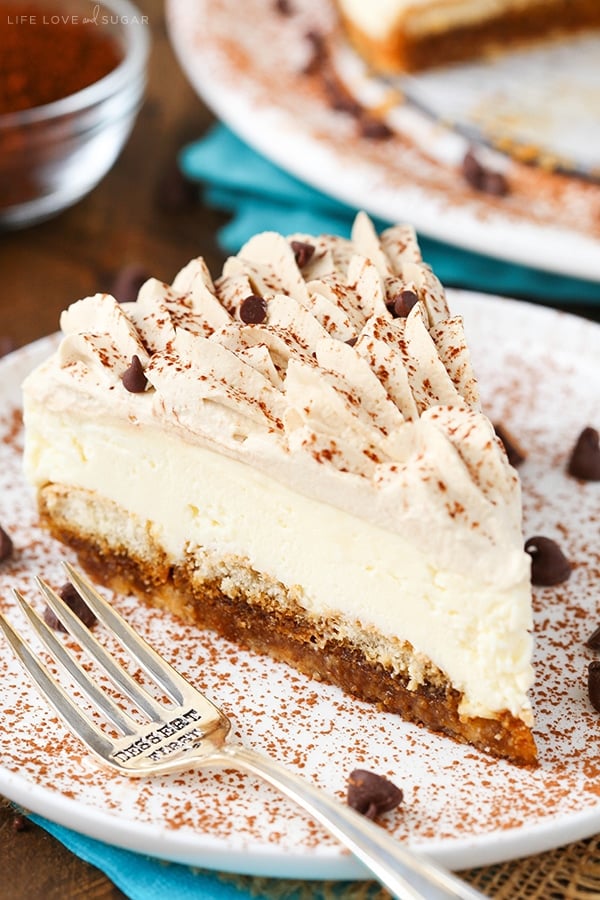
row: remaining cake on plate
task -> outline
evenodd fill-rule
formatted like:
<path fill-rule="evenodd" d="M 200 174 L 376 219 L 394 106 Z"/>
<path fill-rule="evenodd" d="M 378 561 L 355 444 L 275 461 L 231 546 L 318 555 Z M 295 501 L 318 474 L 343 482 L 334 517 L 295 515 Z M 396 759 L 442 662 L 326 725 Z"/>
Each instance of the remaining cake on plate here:
<path fill-rule="evenodd" d="M 415 71 L 490 54 L 510 47 L 591 27 L 600 27 L 600 2 L 595 0 L 493 0 L 386 0 L 336 0 L 341 16 L 350 38 L 357 48 L 376 69 L 387 71 Z"/>
<path fill-rule="evenodd" d="M 252 238 L 213 281 L 202 259 L 192 260 L 169 285 L 149 279 L 134 302 L 120 304 L 104 293 L 76 302 L 61 315 L 62 340 L 55 354 L 28 377 L 24 386 L 25 472 L 36 489 L 41 518 L 55 536 L 75 548 L 84 567 L 102 583 L 138 593 L 144 600 L 341 687 L 358 697 L 517 763 L 536 762 L 528 688 L 532 684 L 530 558 L 523 548 L 519 481 L 489 421 L 481 412 L 461 319 L 450 314 L 442 287 L 422 258 L 412 228 L 397 225 L 378 237 L 368 217 L 358 214 L 350 239 L 264 233 Z"/>

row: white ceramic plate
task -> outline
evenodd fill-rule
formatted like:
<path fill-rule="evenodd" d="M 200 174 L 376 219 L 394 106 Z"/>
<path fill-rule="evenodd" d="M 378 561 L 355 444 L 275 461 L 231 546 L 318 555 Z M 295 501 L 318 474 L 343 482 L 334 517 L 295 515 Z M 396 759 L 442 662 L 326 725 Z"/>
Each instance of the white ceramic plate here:
<path fill-rule="evenodd" d="M 501 73 L 486 83 L 486 103 L 460 67 L 448 73 L 411 80 L 407 90 L 434 113 L 434 118 L 419 111 L 412 103 L 399 103 L 397 91 L 387 82 L 373 77 L 346 44 L 338 26 L 332 0 L 307 0 L 293 4 L 294 15 L 277 15 L 273 0 L 194 0 L 166 0 L 169 33 L 182 68 L 201 97 L 240 137 L 278 165 L 326 194 L 389 222 L 409 221 L 424 235 L 494 257 L 562 274 L 600 281 L 600 185 L 520 163 L 484 145 L 477 150 L 483 164 L 506 173 L 511 193 L 499 198 L 469 188 L 459 170 L 471 139 L 441 123 L 459 117 L 467 133 L 529 145 L 534 133 L 542 156 L 568 156 L 574 167 L 593 168 L 596 162 L 593 151 L 600 104 L 600 86 L 591 79 L 582 127 L 576 130 L 571 122 L 581 107 L 582 90 L 574 90 L 580 103 L 562 102 L 563 117 L 533 121 L 525 101 L 535 106 L 548 100 L 544 73 L 550 65 L 556 96 L 561 95 L 549 52 L 511 57 L 510 80 Z M 310 57 L 309 30 L 330 36 L 337 73 L 365 108 L 381 110 L 394 135 L 385 141 L 361 137 L 355 117 L 331 108 L 318 75 L 309 77 L 303 72 Z M 590 53 L 572 53 L 568 59 L 576 61 L 562 79 L 563 95 L 575 76 L 586 82 L 584 60 L 597 59 L 598 38 Z M 536 82 L 531 79 L 531 58 L 544 57 Z M 519 92 L 518 116 L 513 101 L 515 83 L 529 87 Z M 497 120 L 488 114 L 491 108 L 498 109 Z M 448 92 L 439 88 L 449 83 L 454 87 Z M 479 73 L 474 83 L 485 83 Z"/>
<path fill-rule="evenodd" d="M 509 142 L 516 147 L 534 149 L 538 158 L 554 157 L 565 168 L 575 172 L 600 174 L 600 32 L 577 34 L 559 41 L 502 54 L 489 59 L 434 70 L 414 76 L 394 79 L 395 83 L 410 94 L 411 98 L 438 119 L 453 123 L 458 130 L 472 138 L 493 144 Z"/>
<path fill-rule="evenodd" d="M 556 539 L 576 566 L 567 584 L 534 591 L 536 686 L 532 697 L 537 718 L 536 735 L 541 763 L 536 771 L 519 769 L 355 701 L 335 688 L 311 681 L 286 666 L 238 649 L 224 640 L 182 625 L 167 615 L 140 608 L 131 598 L 115 598 L 116 606 L 171 662 L 234 716 L 236 733 L 334 794 L 344 797 L 347 776 L 355 766 L 389 775 L 406 792 L 403 807 L 386 817 L 386 826 L 400 838 L 452 868 L 462 868 L 520 857 L 590 835 L 600 830 L 600 759 L 597 752 L 600 718 L 587 697 L 586 666 L 593 655 L 583 643 L 597 625 L 600 572 L 600 483 L 579 483 L 565 474 L 565 460 L 582 426 L 600 423 L 600 326 L 553 311 L 507 300 L 450 292 L 451 306 L 463 313 L 485 399 L 493 418 L 512 430 L 529 453 L 522 470 L 526 535 L 544 534 Z M 267 786 L 236 772 L 192 772 L 143 782 L 102 771 L 44 704 L 4 643 L 0 641 L 0 792 L 38 813 L 100 840 L 174 861 L 248 874 L 342 879 L 366 877 L 363 869 L 317 826 Z M 33 499 L 21 475 L 20 384 L 25 373 L 48 353 L 54 339 L 46 339 L 0 361 L 0 523 L 14 537 L 15 556 L 0 565 L 0 605 L 19 628 L 28 631 L 10 596 L 13 585 L 42 605 L 31 582 L 36 571 L 57 587 L 65 581 L 60 564 L 65 550 L 38 529 Z"/>

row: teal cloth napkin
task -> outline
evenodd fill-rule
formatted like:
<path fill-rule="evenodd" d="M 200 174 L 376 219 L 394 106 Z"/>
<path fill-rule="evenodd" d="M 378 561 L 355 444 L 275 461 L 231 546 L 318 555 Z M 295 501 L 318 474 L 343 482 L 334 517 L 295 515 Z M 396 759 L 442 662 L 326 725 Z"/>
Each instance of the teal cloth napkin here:
<path fill-rule="evenodd" d="M 205 136 L 183 148 L 179 160 L 182 171 L 190 179 L 202 185 L 204 203 L 232 214 L 231 218 L 217 235 L 223 251 L 234 253 L 254 233 L 272 229 L 286 235 L 296 232 L 348 235 L 356 210 L 308 186 L 255 152 L 222 124 L 217 124 Z M 419 235 L 423 256 L 446 286 L 480 291 L 552 304 L 569 305 L 600 304 L 600 283 L 556 275 L 471 252 Z M 392 223 L 375 220 L 379 230 Z"/>
<path fill-rule="evenodd" d="M 355 210 L 309 187 L 256 153 L 223 125 L 217 125 L 202 138 L 183 149 L 179 160 L 182 171 L 190 179 L 202 184 L 205 203 L 231 214 L 231 218 L 217 235 L 223 251 L 234 253 L 252 235 L 261 231 L 349 234 Z M 31 817 L 79 857 L 101 869 L 132 900 L 190 900 L 195 897 L 204 900 L 269 900 L 296 900 L 343 897 L 348 900 L 354 896 L 363 900 L 377 896 L 379 889 L 376 884 L 307 882 L 304 886 L 298 882 L 224 875 L 177 864 L 171 864 L 107 845 L 36 816 Z M 419 235 L 423 254 L 445 285 L 558 304 L 600 304 L 600 284 L 546 273 L 468 252 Z M 379 229 L 390 223 L 374 220 Z"/>
<path fill-rule="evenodd" d="M 56 824 L 39 816 L 30 814 L 29 818 L 55 837 L 79 858 L 97 867 L 131 900 L 381 900 L 382 888 L 375 882 L 327 882 L 275 879 L 214 872 L 186 865 L 166 862 L 158 859 L 108 845 Z"/>

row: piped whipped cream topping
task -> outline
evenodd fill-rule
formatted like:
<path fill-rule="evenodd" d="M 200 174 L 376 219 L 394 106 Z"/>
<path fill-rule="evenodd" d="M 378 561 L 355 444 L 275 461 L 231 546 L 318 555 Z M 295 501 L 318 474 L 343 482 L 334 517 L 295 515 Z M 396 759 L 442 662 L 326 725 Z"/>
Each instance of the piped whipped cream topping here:
<path fill-rule="evenodd" d="M 76 302 L 61 315 L 62 343 L 35 379 L 35 393 L 54 408 L 71 408 L 141 426 L 156 426 L 258 468 L 298 491 L 415 540 L 435 565 L 480 577 L 502 589 L 528 577 L 529 560 L 522 547 L 519 482 L 488 419 L 482 414 L 460 317 L 450 315 L 442 286 L 423 260 L 412 228 L 397 225 L 378 236 L 366 214 L 358 213 L 350 238 L 262 233 L 249 240 L 236 256 L 229 259 L 215 282 L 202 259 L 192 260 L 169 286 L 152 278 L 143 285 L 135 302 L 121 304 L 105 293 Z M 121 378 L 137 355 L 148 381 L 144 393 L 129 393 Z M 264 320 L 247 324 L 239 313 L 250 295 L 263 298 Z M 395 302 L 402 296 L 413 304 L 406 316 L 394 315 Z"/>

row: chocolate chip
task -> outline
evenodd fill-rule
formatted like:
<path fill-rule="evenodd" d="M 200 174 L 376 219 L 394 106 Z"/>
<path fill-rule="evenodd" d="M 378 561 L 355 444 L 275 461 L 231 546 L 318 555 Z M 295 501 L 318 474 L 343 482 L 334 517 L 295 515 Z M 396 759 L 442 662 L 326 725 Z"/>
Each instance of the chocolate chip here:
<path fill-rule="evenodd" d="M 328 58 L 328 53 L 326 41 L 322 34 L 314 30 L 310 30 L 305 34 L 306 39 L 309 43 L 311 48 L 311 54 L 309 60 L 305 66 L 303 72 L 307 75 L 311 75 L 317 72 Z"/>
<path fill-rule="evenodd" d="M 16 349 L 16 344 L 13 338 L 3 334 L 0 338 L 0 358 L 7 355 L 11 352 Z"/>
<path fill-rule="evenodd" d="M 363 115 L 359 122 L 359 126 L 360 134 L 364 137 L 371 140 L 386 140 L 393 136 L 393 132 L 389 126 L 382 120 L 368 115 Z"/>
<path fill-rule="evenodd" d="M 595 710 L 600 711 L 600 661 L 594 660 L 588 664 L 588 690 L 589 698 Z"/>
<path fill-rule="evenodd" d="M 315 246 L 307 242 L 291 240 L 291 247 L 294 252 L 296 262 L 299 268 L 303 268 L 310 260 L 313 256 L 315 251 Z"/>
<path fill-rule="evenodd" d="M 260 324 L 265 321 L 267 314 L 267 305 L 265 299 L 258 295 L 250 295 L 241 302 L 239 312 L 241 320 L 246 324 Z"/>
<path fill-rule="evenodd" d="M 144 392 L 147 384 L 147 380 L 140 360 L 137 355 L 133 355 L 131 361 L 130 365 L 125 371 L 122 376 L 122 381 L 123 385 L 129 392 L 136 393 Z"/>
<path fill-rule="evenodd" d="M 92 627 L 96 621 L 96 617 L 87 605 L 79 593 L 71 583 L 67 582 L 56 592 L 66 604 L 88 628 Z M 67 630 L 62 624 L 58 618 L 50 608 L 46 607 L 44 611 L 44 620 L 49 626 L 55 630 L 66 632 Z"/>
<path fill-rule="evenodd" d="M 403 801 L 403 792 L 385 777 L 366 770 L 356 769 L 351 772 L 348 780 L 347 799 L 348 805 L 372 820 L 380 815 L 397 807 Z"/>
<path fill-rule="evenodd" d="M 58 592 L 61 598 L 65 602 L 87 627 L 92 627 L 96 621 L 96 616 L 88 606 L 73 585 L 69 581 L 62 586 Z"/>
<path fill-rule="evenodd" d="M 333 110 L 345 113 L 359 119 L 364 115 L 364 108 L 344 84 L 334 70 L 327 68 L 322 70 L 322 81 L 328 103 Z"/>
<path fill-rule="evenodd" d="M 44 609 L 43 618 L 45 622 L 48 626 L 54 630 L 63 632 L 67 633 L 67 629 L 66 629 L 50 607 L 46 606 Z"/>
<path fill-rule="evenodd" d="M 114 277 L 110 292 L 118 302 L 126 302 L 135 300 L 141 287 L 148 279 L 150 275 L 145 268 L 138 264 L 129 264 L 120 269 Z"/>
<path fill-rule="evenodd" d="M 600 481 L 600 444 L 598 431 L 591 427 L 586 427 L 581 432 L 572 451 L 567 468 L 568 473 L 576 478 L 589 481 Z"/>
<path fill-rule="evenodd" d="M 15 813 L 12 820 L 12 827 L 15 832 L 22 832 L 28 830 L 30 824 L 27 818 L 23 814 L 19 813 Z"/>
<path fill-rule="evenodd" d="M 489 169 L 483 166 L 477 158 L 473 151 L 469 150 L 464 156 L 462 164 L 462 173 L 467 183 L 477 190 L 497 196 L 502 196 L 508 193 L 508 184 L 504 176 L 500 173 Z"/>
<path fill-rule="evenodd" d="M 363 108 L 353 95 L 348 91 L 335 79 L 328 78 L 326 82 L 326 90 L 329 102 L 331 107 L 334 111 L 344 113 L 356 119 L 361 119 L 363 112 Z"/>
<path fill-rule="evenodd" d="M 466 181 L 474 188 L 479 189 L 481 183 L 483 168 L 479 161 L 471 149 L 465 155 L 462 162 L 462 173 Z"/>
<path fill-rule="evenodd" d="M 527 540 L 525 544 L 525 551 L 530 554 L 532 560 L 531 575 L 531 580 L 534 585 L 543 586 L 549 586 L 557 584 L 568 579 L 572 570 L 571 565 L 556 542 L 551 539 L 541 536 L 536 536 Z"/>
<path fill-rule="evenodd" d="M 13 541 L 7 532 L 0 526 L 0 562 L 4 561 L 12 556 L 14 548 Z"/>
<path fill-rule="evenodd" d="M 587 647 L 593 650 L 600 650 L 600 624 L 590 636 L 585 643 Z"/>
<path fill-rule="evenodd" d="M 291 3 L 287 0 L 275 0 L 274 5 L 275 11 L 284 16 L 292 16 L 295 11 Z"/>
<path fill-rule="evenodd" d="M 170 213 L 183 213 L 194 209 L 198 204 L 198 189 L 195 183 L 186 178 L 175 161 L 168 166 L 159 179 L 156 189 L 156 206 L 163 212 Z"/>
<path fill-rule="evenodd" d="M 496 423 L 494 426 L 496 434 L 502 443 L 506 452 L 510 464 L 516 468 L 525 461 L 526 456 L 521 447 L 518 445 L 513 436 L 503 425 Z"/>
<path fill-rule="evenodd" d="M 484 192 L 494 196 L 505 196 L 508 192 L 508 184 L 504 175 L 498 171 L 484 170 L 481 188 Z"/>
<path fill-rule="evenodd" d="M 358 339 L 357 336 L 354 336 L 345 341 L 345 343 L 352 347 L 355 345 Z"/>
<path fill-rule="evenodd" d="M 418 302 L 418 295 L 410 289 L 405 289 L 394 295 L 387 301 L 387 305 L 394 317 L 402 318 L 406 318 L 412 309 Z"/>
<path fill-rule="evenodd" d="M 313 49 L 323 55 L 326 55 L 327 47 L 325 37 L 321 32 L 312 29 L 306 32 L 305 37 Z"/>

